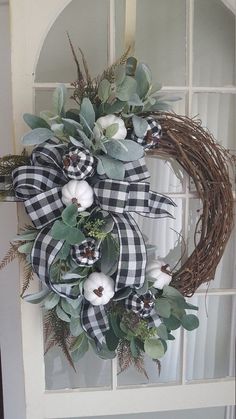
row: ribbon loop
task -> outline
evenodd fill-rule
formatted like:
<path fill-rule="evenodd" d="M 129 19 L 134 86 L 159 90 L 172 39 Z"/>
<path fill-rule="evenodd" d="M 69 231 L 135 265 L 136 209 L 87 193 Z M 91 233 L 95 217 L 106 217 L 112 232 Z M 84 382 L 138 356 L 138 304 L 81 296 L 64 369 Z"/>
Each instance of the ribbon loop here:
<path fill-rule="evenodd" d="M 156 218 L 166 216 L 171 216 L 170 213 L 163 208 L 164 205 L 171 205 L 175 206 L 174 202 L 169 198 L 164 195 L 150 191 L 149 183 L 145 182 L 134 182 L 130 183 L 126 181 L 119 181 L 108 179 L 97 182 L 94 187 L 94 192 L 99 205 L 102 209 L 116 213 L 133 212 L 141 213 L 141 215 L 154 217 Z"/>
<path fill-rule="evenodd" d="M 127 286 L 141 288 L 143 285 L 145 278 L 145 271 L 147 258 L 146 253 L 146 248 L 143 237 L 136 222 L 130 214 L 126 213 L 122 214 L 111 214 L 116 225 L 118 234 L 120 247 L 119 251 L 120 255 L 116 275 L 115 291 L 117 291 Z"/>
<path fill-rule="evenodd" d="M 13 180 L 13 185 L 15 192 L 16 196 L 25 200 L 30 197 L 34 196 L 42 192 L 49 191 L 53 188 L 57 186 L 63 186 L 66 182 L 66 180 L 58 170 L 51 168 L 36 166 L 21 166 L 13 170 L 12 176 Z"/>
<path fill-rule="evenodd" d="M 105 338 L 104 334 L 109 328 L 109 324 L 106 312 L 104 306 L 94 306 L 85 300 L 81 312 L 81 324 L 83 328 L 90 337 L 94 339 L 98 347 L 102 347 L 103 343 L 105 343 Z"/>

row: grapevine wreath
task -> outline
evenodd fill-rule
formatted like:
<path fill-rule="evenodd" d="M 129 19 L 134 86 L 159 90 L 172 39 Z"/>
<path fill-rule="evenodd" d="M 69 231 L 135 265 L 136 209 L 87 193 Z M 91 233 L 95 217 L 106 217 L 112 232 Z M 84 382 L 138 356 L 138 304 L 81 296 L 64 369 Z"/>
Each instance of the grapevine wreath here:
<path fill-rule="evenodd" d="M 159 84 L 153 84 L 149 67 L 126 55 L 96 79 L 91 78 L 83 55 L 83 72 L 71 44 L 78 71 L 78 80 L 72 84 L 75 108 L 66 110 L 66 87 L 59 84 L 53 95 L 53 112 L 43 111 L 39 116 L 25 114 L 24 119 L 31 129 L 22 139 L 24 145 L 34 146 L 31 155 L 7 156 L 0 159 L 0 174 L 7 183 L 5 194 L 14 196 L 15 200 L 22 201 L 32 222 L 14 240 L 8 253 L 1 263 L 1 268 L 18 255 L 25 263 L 25 275 L 22 296 L 28 302 L 41 304 L 43 308 L 46 340 L 46 351 L 56 344 L 60 346 L 72 366 L 92 347 L 98 356 L 106 360 L 118 356 L 121 372 L 131 362 L 140 369 L 145 354 L 158 363 L 167 349 L 168 340 L 175 340 L 172 331 L 182 326 L 189 331 L 199 326 L 198 318 L 189 311 L 198 309 L 185 299 L 193 294 L 200 285 L 212 279 L 233 227 L 233 195 L 228 173 L 229 155 L 197 121 L 169 112 Z M 203 206 L 195 231 L 195 248 L 189 258 L 184 258 L 180 268 L 171 267 L 160 260 L 151 258 L 153 246 L 147 244 L 131 213 L 137 213 L 145 217 L 154 218 L 172 217 L 171 210 L 176 204 L 168 197 L 149 189 L 149 175 L 145 162 L 145 154 L 175 159 L 193 180 Z M 41 281 L 42 289 L 37 294 L 25 294 L 35 272 Z"/>

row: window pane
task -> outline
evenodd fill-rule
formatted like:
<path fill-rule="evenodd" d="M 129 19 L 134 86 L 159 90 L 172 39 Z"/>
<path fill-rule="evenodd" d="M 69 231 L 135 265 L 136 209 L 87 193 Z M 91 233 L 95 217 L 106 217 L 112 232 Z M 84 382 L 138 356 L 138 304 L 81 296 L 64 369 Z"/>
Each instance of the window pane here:
<path fill-rule="evenodd" d="M 192 115 L 198 115 L 202 121 L 203 126 L 208 128 L 215 138 L 217 142 L 222 145 L 232 153 L 235 154 L 236 150 L 236 127 L 235 120 L 236 98 L 236 94 L 203 93 L 199 93 L 193 95 L 193 104 Z M 230 167 L 230 175 L 233 189 L 235 189 L 235 170 Z"/>
<path fill-rule="evenodd" d="M 96 76 L 102 72 L 107 62 L 107 30 L 108 4 L 107 0 L 73 0 L 63 11 L 59 16 L 53 25 L 48 34 L 43 45 L 37 65 L 35 80 L 38 82 L 69 82 L 74 81 L 77 77 L 76 67 L 74 63 L 66 33 L 68 31 L 76 51 L 78 51 L 78 45 L 84 53 L 92 76 Z"/>
<path fill-rule="evenodd" d="M 185 0 L 151 0 L 137 0 L 137 17 L 136 40 L 136 54 L 139 59 L 149 64 L 152 71 L 154 80 L 158 81 L 166 85 L 185 85 L 185 35 L 186 31 L 185 12 Z"/>
<path fill-rule="evenodd" d="M 195 0 L 194 21 L 194 53 L 193 78 L 195 86 L 222 86 L 235 84 L 235 15 L 225 6 L 221 0 Z"/>
<path fill-rule="evenodd" d="M 57 347 L 50 350 L 45 357 L 45 372 L 46 390 L 53 390 L 71 388 L 109 387 L 111 386 L 111 360 L 102 360 L 95 355 L 91 349 L 82 359 L 75 364 L 76 372 L 72 369 L 61 350 Z"/>
<path fill-rule="evenodd" d="M 236 298 L 229 296 L 211 296 L 206 294 L 202 296 L 193 296 L 190 301 L 199 307 L 198 315 L 200 322 L 199 328 L 194 331 L 187 332 L 187 380 L 191 380 L 210 379 L 226 377 L 234 374 L 234 348 L 235 330 Z"/>
<path fill-rule="evenodd" d="M 141 230 L 147 239 L 148 244 L 156 245 L 156 249 L 155 254 L 160 258 L 165 260 L 171 267 L 175 266 L 181 255 L 181 242 L 182 220 L 183 215 L 184 211 L 184 200 L 178 199 L 174 199 L 177 206 L 169 209 L 174 218 L 151 219 L 133 214 L 133 216 L 137 222 Z M 152 256 L 154 256 L 154 252 Z"/>
<path fill-rule="evenodd" d="M 118 375 L 118 386 L 137 385 L 148 384 L 152 384 L 156 383 L 159 384 L 169 382 L 180 382 L 180 348 L 181 340 L 180 329 L 172 333 L 175 337 L 175 341 L 168 341 L 168 349 L 165 355 L 161 360 L 161 372 L 159 376 L 159 374 L 157 365 L 149 358 L 145 356 L 145 363 L 144 365 L 148 378 L 147 378 L 142 374 L 133 366 Z"/>

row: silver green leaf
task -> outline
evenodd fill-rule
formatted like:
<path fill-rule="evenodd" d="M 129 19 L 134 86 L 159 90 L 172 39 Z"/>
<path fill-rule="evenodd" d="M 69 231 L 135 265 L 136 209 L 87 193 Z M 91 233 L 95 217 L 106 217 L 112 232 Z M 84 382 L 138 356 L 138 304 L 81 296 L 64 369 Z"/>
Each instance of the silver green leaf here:
<path fill-rule="evenodd" d="M 40 144 L 48 140 L 53 138 L 55 134 L 50 130 L 46 128 L 36 128 L 29 132 L 22 137 L 22 143 L 25 145 L 35 145 Z"/>
<path fill-rule="evenodd" d="M 57 115 L 61 116 L 64 112 L 64 107 L 66 102 L 67 94 L 67 90 L 65 85 L 63 84 L 59 84 L 54 91 L 52 99 L 52 102 L 53 110 L 56 114 Z"/>

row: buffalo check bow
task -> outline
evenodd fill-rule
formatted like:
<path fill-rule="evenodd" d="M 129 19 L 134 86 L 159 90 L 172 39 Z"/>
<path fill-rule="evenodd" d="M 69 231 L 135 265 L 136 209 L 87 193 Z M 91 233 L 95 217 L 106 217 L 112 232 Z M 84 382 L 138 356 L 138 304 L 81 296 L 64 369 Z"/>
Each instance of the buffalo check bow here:
<path fill-rule="evenodd" d="M 172 215 L 165 210 L 165 205 L 175 205 L 171 199 L 150 190 L 149 184 L 146 180 L 149 176 L 144 157 L 139 160 L 125 163 L 125 176 L 123 181 L 90 177 L 85 179 L 92 184 L 94 189 L 95 201 L 98 207 L 109 212 L 115 223 L 114 232 L 119 238 L 120 253 L 115 281 L 115 290 L 118 291 L 125 287 L 141 288 L 145 280 L 146 256 L 146 249 L 143 237 L 137 224 L 130 213 L 135 212 L 147 217 L 158 218 Z M 43 283 L 50 289 L 62 297 L 75 299 L 79 296 L 74 294 L 72 286 L 52 283 L 50 272 L 53 263 L 64 242 L 53 239 L 50 233 L 53 221 L 60 217 L 64 207 L 61 197 L 61 188 L 70 180 L 63 169 L 63 158 L 68 152 L 69 147 L 59 144 L 57 138 L 46 142 L 34 149 L 31 156 L 30 165 L 16 168 L 12 173 L 15 196 L 23 201 L 27 212 L 36 228 L 40 230 L 35 240 L 31 254 L 31 261 L 33 269 Z M 81 322 L 86 332 L 101 346 L 104 339 L 104 332 L 109 328 L 106 313 L 106 307 L 101 306 L 95 307 L 85 300 L 81 314 Z M 89 163 L 92 157 L 87 153 Z"/>

